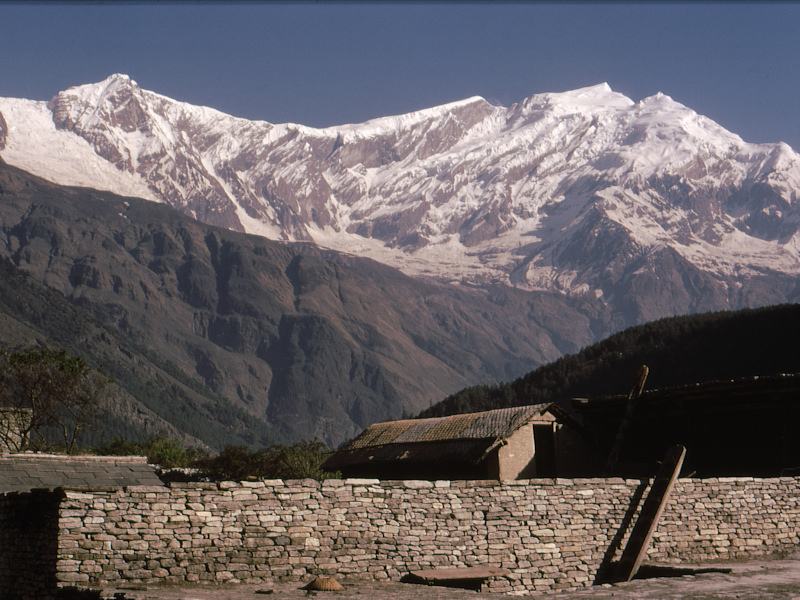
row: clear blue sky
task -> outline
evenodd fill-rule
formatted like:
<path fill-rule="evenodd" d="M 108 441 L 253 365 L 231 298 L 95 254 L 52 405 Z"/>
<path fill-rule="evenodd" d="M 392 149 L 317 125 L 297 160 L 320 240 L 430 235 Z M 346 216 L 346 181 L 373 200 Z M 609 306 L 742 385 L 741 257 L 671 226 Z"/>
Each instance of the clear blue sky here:
<path fill-rule="evenodd" d="M 45 100 L 66 87 L 100 81 L 115 72 L 128 74 L 144 88 L 190 103 L 210 106 L 237 116 L 277 123 L 294 122 L 317 127 L 334 125 L 407 112 L 477 95 L 506 106 L 537 93 L 563 91 L 604 82 L 636 101 L 661 91 L 754 143 L 784 141 L 800 151 L 800 4 L 700 3 L 510 3 L 502 4 L 464 3 L 259 3 L 227 4 L 187 3 L 0 4 L 0 95 Z"/>

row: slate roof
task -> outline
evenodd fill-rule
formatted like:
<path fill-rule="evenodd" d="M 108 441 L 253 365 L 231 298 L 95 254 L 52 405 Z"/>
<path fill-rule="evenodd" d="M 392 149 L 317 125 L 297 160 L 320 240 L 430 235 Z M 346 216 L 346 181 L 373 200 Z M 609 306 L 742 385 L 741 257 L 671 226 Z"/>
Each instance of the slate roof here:
<path fill-rule="evenodd" d="M 0 493 L 29 491 L 33 489 L 60 488 L 76 490 L 98 490 L 117 489 L 130 486 L 164 486 L 152 466 L 148 464 L 145 457 L 131 456 L 123 457 L 54 455 L 34 453 L 0 453 Z"/>
<path fill-rule="evenodd" d="M 552 403 L 500 409 L 490 411 L 431 418 L 394 421 L 373 424 L 335 453 L 324 463 L 323 469 L 336 470 L 359 464 L 373 464 L 400 461 L 406 464 L 434 461 L 465 464 L 477 464 L 498 445 L 521 427 L 531 422 L 550 422 L 554 419 L 544 415 L 553 409 Z"/>

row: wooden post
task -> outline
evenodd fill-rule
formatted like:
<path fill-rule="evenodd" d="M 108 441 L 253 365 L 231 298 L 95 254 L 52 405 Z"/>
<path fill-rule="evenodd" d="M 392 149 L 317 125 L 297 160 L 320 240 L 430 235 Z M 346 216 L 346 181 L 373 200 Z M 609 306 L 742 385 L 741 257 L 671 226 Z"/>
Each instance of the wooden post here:
<path fill-rule="evenodd" d="M 632 419 L 636 401 L 642 392 L 650 369 L 646 365 L 642 365 L 637 376 L 636 383 L 628 395 L 625 413 L 621 422 L 605 467 L 604 472 L 607 476 L 611 475 L 618 461 L 626 431 Z"/>

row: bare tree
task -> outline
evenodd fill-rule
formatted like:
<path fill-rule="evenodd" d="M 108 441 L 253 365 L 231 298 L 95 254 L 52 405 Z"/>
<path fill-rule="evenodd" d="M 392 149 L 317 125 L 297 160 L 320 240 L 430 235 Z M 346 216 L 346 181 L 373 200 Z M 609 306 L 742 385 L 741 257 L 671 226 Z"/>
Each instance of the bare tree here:
<path fill-rule="evenodd" d="M 35 442 L 41 443 L 45 448 L 51 449 L 53 435 L 59 438 L 68 454 L 73 451 L 79 430 L 87 427 L 104 408 L 107 388 L 112 381 L 101 373 L 90 368 L 82 357 L 68 355 L 65 350 L 52 350 L 45 347 L 14 352 L 0 351 L 0 407 L 4 408 L 0 422 L 0 441 L 11 449 L 20 450 Z"/>

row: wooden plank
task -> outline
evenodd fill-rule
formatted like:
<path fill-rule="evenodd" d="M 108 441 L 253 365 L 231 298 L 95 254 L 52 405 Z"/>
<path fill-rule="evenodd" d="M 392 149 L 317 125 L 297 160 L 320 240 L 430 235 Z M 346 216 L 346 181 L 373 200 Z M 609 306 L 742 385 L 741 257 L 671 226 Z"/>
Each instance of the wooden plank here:
<path fill-rule="evenodd" d="M 504 568 L 487 566 L 488 567 L 475 567 L 453 568 L 431 569 L 412 571 L 409 573 L 416 578 L 421 579 L 432 586 L 438 582 L 444 582 L 454 580 L 487 579 L 491 577 L 508 575 L 510 571 Z"/>
<path fill-rule="evenodd" d="M 615 581 L 630 581 L 636 574 L 644 558 L 660 517 L 668 501 L 670 493 L 679 474 L 686 452 L 685 446 L 676 445 L 668 450 L 661 467 L 656 476 L 615 571 Z"/>
<path fill-rule="evenodd" d="M 610 453 L 603 471 L 606 476 L 610 476 L 614 470 L 618 461 L 625 435 L 632 419 L 636 403 L 643 390 L 647 377 L 649 373 L 649 369 L 646 365 L 642 365 L 638 373 L 636 381 L 627 398 L 626 409 L 622 420 L 619 427 Z"/>

